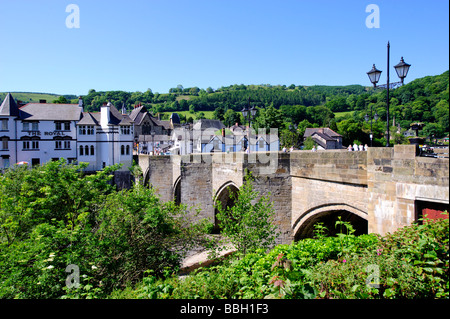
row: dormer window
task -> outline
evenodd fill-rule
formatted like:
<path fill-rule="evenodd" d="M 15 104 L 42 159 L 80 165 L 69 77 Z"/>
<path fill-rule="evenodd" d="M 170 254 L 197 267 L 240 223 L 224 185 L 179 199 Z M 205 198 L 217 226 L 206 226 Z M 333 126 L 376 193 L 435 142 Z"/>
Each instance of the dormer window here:
<path fill-rule="evenodd" d="M 126 135 L 132 134 L 131 133 L 131 126 L 122 126 L 120 127 L 121 131 L 121 134 Z"/>
<path fill-rule="evenodd" d="M 80 126 L 79 127 L 79 134 L 82 135 L 94 135 L 94 126 L 92 125 L 82 125 Z"/>

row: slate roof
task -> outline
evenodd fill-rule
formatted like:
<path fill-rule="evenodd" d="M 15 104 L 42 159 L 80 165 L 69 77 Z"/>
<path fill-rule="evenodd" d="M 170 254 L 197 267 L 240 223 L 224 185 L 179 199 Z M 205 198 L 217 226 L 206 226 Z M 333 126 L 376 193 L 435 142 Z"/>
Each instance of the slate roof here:
<path fill-rule="evenodd" d="M 82 119 L 76 124 L 79 125 L 100 125 L 100 113 L 98 112 L 83 112 L 82 115 Z"/>
<path fill-rule="evenodd" d="M 133 121 L 134 121 L 135 125 L 142 125 L 142 123 L 147 113 L 150 120 L 151 121 L 152 121 L 155 126 L 162 126 L 164 129 L 169 130 L 170 128 L 170 122 L 168 121 L 161 121 L 152 116 L 150 112 L 149 113 L 145 106 L 141 106 L 134 109 L 133 109 L 129 116 L 129 118 Z"/>
<path fill-rule="evenodd" d="M 133 125 L 133 120 L 129 116 L 120 112 L 111 104 L 110 107 L 110 120 L 109 124 L 118 125 Z M 83 112 L 81 120 L 76 125 L 100 125 L 101 119 L 101 112 Z"/>
<path fill-rule="evenodd" d="M 81 118 L 82 108 L 77 104 L 60 104 L 38 103 L 29 103 L 19 108 L 19 117 L 24 120 L 28 120 L 32 121 L 34 120 L 73 121 L 77 121 Z"/>
<path fill-rule="evenodd" d="M 328 128 L 306 128 L 304 135 L 305 138 L 309 136 L 313 135 L 313 133 L 320 133 L 326 135 L 330 137 L 341 137 L 343 136 L 339 134 L 332 130 Z"/>
<path fill-rule="evenodd" d="M 196 130 L 204 130 L 210 128 L 220 129 L 225 128 L 225 125 L 219 120 L 206 119 L 203 119 L 196 121 L 193 126 L 193 129 Z"/>
<path fill-rule="evenodd" d="M 14 99 L 10 93 L 8 93 L 2 103 L 0 107 L 0 117 L 1 115 L 12 116 L 18 116 L 19 114 L 19 109 Z"/>

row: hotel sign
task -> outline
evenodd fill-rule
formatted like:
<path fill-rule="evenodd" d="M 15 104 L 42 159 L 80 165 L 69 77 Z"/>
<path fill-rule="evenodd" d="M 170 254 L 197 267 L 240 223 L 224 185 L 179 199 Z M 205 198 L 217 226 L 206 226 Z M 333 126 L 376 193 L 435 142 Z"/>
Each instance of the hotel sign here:
<path fill-rule="evenodd" d="M 59 131 L 44 131 L 42 135 L 41 132 L 42 131 L 28 131 L 28 135 L 31 136 L 42 136 L 40 135 L 48 136 L 59 136 L 63 137 L 66 136 L 65 132 Z"/>

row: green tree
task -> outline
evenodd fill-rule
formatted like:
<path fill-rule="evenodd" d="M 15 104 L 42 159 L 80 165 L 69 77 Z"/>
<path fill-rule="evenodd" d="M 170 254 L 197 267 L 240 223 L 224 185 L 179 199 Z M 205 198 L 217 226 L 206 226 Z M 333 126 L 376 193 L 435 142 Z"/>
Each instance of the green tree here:
<path fill-rule="evenodd" d="M 309 136 L 305 139 L 304 144 L 304 150 L 311 150 L 316 144 L 312 138 L 313 137 Z"/>
<path fill-rule="evenodd" d="M 150 270 L 156 275 L 161 276 L 166 272 L 165 267 L 176 270 L 182 257 L 193 244 L 197 246 L 205 229 L 205 222 L 194 223 L 187 214 L 187 207 L 170 202 L 162 203 L 154 190 L 137 183 L 129 190 L 116 191 L 110 182 L 111 173 L 120 166 L 109 167 L 94 174 L 84 175 L 83 170 L 88 164 L 68 165 L 62 160 L 31 168 L 17 167 L 6 170 L 0 178 L 0 298 L 58 298 L 63 296 L 77 298 L 100 297 L 110 293 L 112 289 L 135 283 L 142 277 L 145 271 Z M 66 287 L 65 281 L 68 275 L 65 270 L 68 265 L 75 265 L 85 277 L 79 289 Z"/>
<path fill-rule="evenodd" d="M 223 122 L 226 127 L 230 127 L 236 124 L 236 123 L 241 124 L 242 122 L 241 118 L 241 114 L 231 109 L 229 109 L 225 112 Z"/>
<path fill-rule="evenodd" d="M 67 99 L 63 96 L 59 96 L 58 99 L 54 100 L 53 103 L 60 104 L 65 104 L 69 103 Z"/>
<path fill-rule="evenodd" d="M 262 109 L 257 110 L 259 114 L 258 114 L 254 122 L 254 127 L 257 128 L 264 128 L 267 130 L 271 128 L 275 128 L 279 129 L 283 127 L 283 121 L 282 112 L 271 105 L 267 107 Z"/>
<path fill-rule="evenodd" d="M 222 207 L 221 202 L 217 200 L 216 207 L 218 210 L 217 217 L 223 234 L 238 251 L 244 254 L 256 251 L 258 248 L 267 249 L 274 245 L 277 234 L 277 228 L 273 223 L 275 214 L 272 203 L 268 196 L 262 196 L 257 192 L 253 190 L 253 179 L 250 174 L 247 174 L 244 183 L 236 194 L 230 192 L 231 199 L 236 204 L 231 207 Z"/>

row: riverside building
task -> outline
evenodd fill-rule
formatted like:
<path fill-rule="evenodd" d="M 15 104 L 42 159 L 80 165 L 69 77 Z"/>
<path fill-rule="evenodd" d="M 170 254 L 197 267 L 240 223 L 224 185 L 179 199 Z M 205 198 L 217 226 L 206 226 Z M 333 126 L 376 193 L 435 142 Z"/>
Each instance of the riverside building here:
<path fill-rule="evenodd" d="M 122 114 L 110 103 L 103 105 L 100 112 L 83 112 L 83 106 L 81 98 L 78 104 L 53 104 L 42 101 L 38 103 L 29 103 L 19 107 L 12 95 L 8 93 L 0 107 L 0 169 L 6 168 L 18 163 L 24 162 L 30 165 L 37 165 L 62 158 L 66 159 L 68 163 L 85 162 L 89 164 L 86 171 L 93 171 L 100 170 L 107 166 L 119 163 L 123 164 L 121 171 L 125 170 L 132 165 L 132 158 L 134 123 L 127 114 Z"/>

